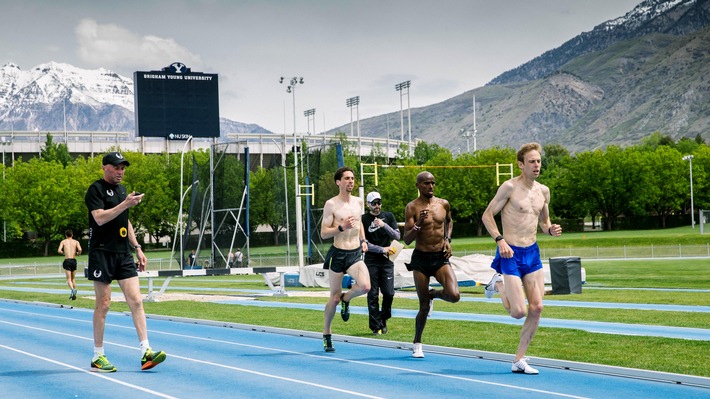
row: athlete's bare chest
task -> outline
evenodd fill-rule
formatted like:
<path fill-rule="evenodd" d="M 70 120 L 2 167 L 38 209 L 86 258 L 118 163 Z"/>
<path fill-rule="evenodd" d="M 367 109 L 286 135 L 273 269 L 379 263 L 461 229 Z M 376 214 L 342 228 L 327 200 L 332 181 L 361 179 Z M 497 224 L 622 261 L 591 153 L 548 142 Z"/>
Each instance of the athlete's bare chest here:
<path fill-rule="evenodd" d="M 358 219 L 360 218 L 362 211 L 361 207 L 356 200 L 353 199 L 347 202 L 343 201 L 336 203 L 336 210 L 334 211 L 334 215 L 336 219 L 341 220 L 352 216 Z"/>
<path fill-rule="evenodd" d="M 544 197 L 542 191 L 539 187 L 535 187 L 527 189 L 521 190 L 516 190 L 511 197 L 508 205 L 517 212 L 520 213 L 539 214 L 544 204 Z"/>

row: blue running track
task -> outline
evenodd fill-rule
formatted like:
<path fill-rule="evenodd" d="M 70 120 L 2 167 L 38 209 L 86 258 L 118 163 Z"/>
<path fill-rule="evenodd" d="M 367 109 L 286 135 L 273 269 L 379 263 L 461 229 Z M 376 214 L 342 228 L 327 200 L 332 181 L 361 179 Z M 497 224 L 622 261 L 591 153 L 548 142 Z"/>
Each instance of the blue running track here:
<path fill-rule="evenodd" d="M 530 376 L 510 373 L 510 355 L 447 349 L 425 345 L 426 359 L 411 358 L 410 344 L 388 342 L 365 338 L 335 336 L 336 353 L 324 354 L 319 334 L 307 332 L 150 316 L 148 323 L 151 343 L 154 349 L 167 351 L 167 361 L 150 371 L 140 371 L 138 343 L 131 317 L 125 313 L 109 312 L 104 345 L 108 358 L 119 370 L 115 373 L 102 374 L 90 372 L 89 364 L 92 352 L 92 314 L 91 310 L 0 300 L 0 398 L 7 398 L 297 398 L 410 398 L 429 397 L 466 398 L 478 397 L 503 398 L 710 398 L 710 379 L 631 370 L 638 378 L 614 376 L 614 368 L 600 368 L 595 372 L 572 371 L 576 366 L 569 361 L 559 368 L 553 360 L 533 358 L 529 363 L 540 370 L 540 375 Z M 655 381 L 660 376 L 672 383 Z"/>

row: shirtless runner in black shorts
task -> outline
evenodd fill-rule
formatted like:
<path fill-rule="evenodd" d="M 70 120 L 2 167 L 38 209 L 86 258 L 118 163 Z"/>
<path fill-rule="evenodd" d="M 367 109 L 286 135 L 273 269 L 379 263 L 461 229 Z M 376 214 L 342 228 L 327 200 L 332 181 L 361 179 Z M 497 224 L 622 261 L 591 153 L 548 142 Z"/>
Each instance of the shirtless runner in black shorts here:
<path fill-rule="evenodd" d="M 339 188 L 339 194 L 326 201 L 323 212 L 323 217 L 321 227 L 321 238 L 326 239 L 333 238 L 334 242 L 324 262 L 324 268 L 329 270 L 330 297 L 325 307 L 324 318 L 323 343 L 325 352 L 335 352 L 332 342 L 331 327 L 337 305 L 341 303 L 341 316 L 344 321 L 348 321 L 350 315 L 349 310 L 349 303 L 353 298 L 367 293 L 370 289 L 370 283 L 369 272 L 362 258 L 362 252 L 367 252 L 367 244 L 361 220 L 363 205 L 363 199 L 351 195 L 354 185 L 354 171 L 348 167 L 341 167 L 335 173 L 334 177 L 335 183 Z M 356 282 L 348 292 L 342 293 L 342 277 L 346 273 L 353 277 Z"/>
<path fill-rule="evenodd" d="M 416 186 L 419 192 L 418 198 L 410 202 L 405 209 L 405 229 L 404 240 L 407 245 L 416 240 L 415 250 L 412 255 L 411 263 L 407 265 L 408 270 L 413 271 L 415 285 L 419 301 L 419 311 L 416 317 L 413 351 L 413 358 L 424 358 L 421 341 L 426 322 L 435 298 L 439 298 L 452 303 L 458 302 L 460 298 L 457 279 L 448 260 L 452 253 L 450 242 L 452 230 L 452 221 L 450 205 L 446 199 L 434 197 L 434 176 L 429 172 L 424 171 L 417 175 Z M 435 278 L 441 285 L 443 289 L 439 290 L 429 289 L 430 277 Z"/>
<path fill-rule="evenodd" d="M 65 235 L 65 239 L 61 241 L 58 249 L 58 253 L 64 255 L 65 258 L 62 265 L 65 272 L 67 283 L 70 288 L 70 295 L 68 299 L 75 300 L 77 292 L 75 279 L 77 267 L 77 262 L 76 257 L 82 254 L 82 248 L 79 242 L 73 238 L 73 230 L 66 230 Z"/>

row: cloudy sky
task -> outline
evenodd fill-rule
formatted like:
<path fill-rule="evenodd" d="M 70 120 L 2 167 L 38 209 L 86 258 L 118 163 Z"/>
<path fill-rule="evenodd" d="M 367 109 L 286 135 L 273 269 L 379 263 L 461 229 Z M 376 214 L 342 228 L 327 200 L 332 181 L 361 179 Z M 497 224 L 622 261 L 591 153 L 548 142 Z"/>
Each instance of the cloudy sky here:
<path fill-rule="evenodd" d="M 553 48 L 607 20 L 623 16 L 642 0 L 238 0 L 114 0 L 0 0 L 0 64 L 15 62 L 23 71 L 49 61 L 64 62 L 83 69 L 107 68 L 132 79 L 134 71 L 158 70 L 179 60 L 195 71 L 220 74 L 220 115 L 240 122 L 257 124 L 277 133 L 293 131 L 293 99 L 278 77 L 304 77 L 304 84 L 296 86 L 296 122 L 298 132 L 309 130 L 303 111 L 314 107 L 317 132 L 350 123 L 350 112 L 345 99 L 359 95 L 360 119 L 400 110 L 400 97 L 394 85 L 410 79 L 410 99 L 412 108 L 433 104 L 486 84 L 493 78 Z"/>

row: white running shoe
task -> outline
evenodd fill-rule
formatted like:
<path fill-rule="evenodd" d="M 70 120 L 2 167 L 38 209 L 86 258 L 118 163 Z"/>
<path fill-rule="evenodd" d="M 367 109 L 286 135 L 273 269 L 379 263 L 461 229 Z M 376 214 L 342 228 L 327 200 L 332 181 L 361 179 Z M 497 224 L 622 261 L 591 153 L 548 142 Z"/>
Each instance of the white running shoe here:
<path fill-rule="evenodd" d="M 490 282 L 485 286 L 485 297 L 488 298 L 492 298 L 496 292 L 498 294 L 498 290 L 496 286 L 497 282 L 502 281 L 503 281 L 502 275 L 498 273 L 495 273 Z"/>
<path fill-rule="evenodd" d="M 425 357 L 422 349 L 422 344 L 420 343 L 414 343 L 413 348 L 413 355 L 411 355 L 415 358 L 423 358 Z"/>
<path fill-rule="evenodd" d="M 516 362 L 513 362 L 512 367 L 512 372 L 515 373 L 522 373 L 527 374 L 534 375 L 538 374 L 538 370 L 531 367 L 527 364 L 527 360 L 529 360 L 530 359 L 526 357 Z"/>

